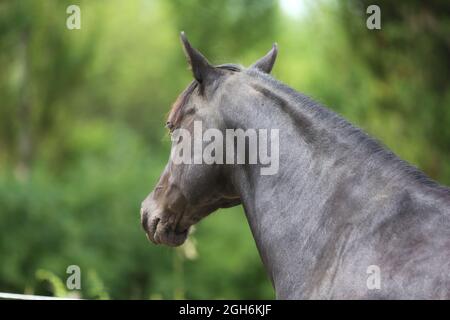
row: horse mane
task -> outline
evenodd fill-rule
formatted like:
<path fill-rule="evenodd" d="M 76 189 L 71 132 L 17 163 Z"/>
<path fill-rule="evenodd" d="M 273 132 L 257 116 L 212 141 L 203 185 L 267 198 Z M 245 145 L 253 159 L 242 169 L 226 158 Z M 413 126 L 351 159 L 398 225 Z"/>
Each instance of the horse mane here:
<path fill-rule="evenodd" d="M 274 78 L 270 75 L 256 69 L 250 68 L 245 71 L 248 75 L 261 81 L 274 90 L 284 93 L 294 103 L 287 103 L 294 108 L 298 109 L 303 106 L 302 110 L 308 110 L 308 115 L 319 122 L 324 123 L 328 126 L 335 128 L 354 141 L 355 147 L 363 149 L 375 159 L 379 160 L 384 165 L 390 163 L 394 175 L 398 174 L 404 177 L 410 177 L 414 181 L 437 190 L 450 197 L 450 188 L 439 184 L 416 167 L 403 160 L 390 150 L 380 141 L 370 136 L 361 129 L 353 125 L 337 113 L 325 107 L 311 98 L 295 90 Z"/>

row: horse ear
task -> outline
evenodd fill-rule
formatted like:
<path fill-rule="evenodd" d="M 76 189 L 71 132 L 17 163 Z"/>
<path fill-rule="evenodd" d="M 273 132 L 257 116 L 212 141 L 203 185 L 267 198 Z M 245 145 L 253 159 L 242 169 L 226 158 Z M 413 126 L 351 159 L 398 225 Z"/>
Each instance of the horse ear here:
<path fill-rule="evenodd" d="M 217 69 L 209 63 L 207 59 L 197 50 L 192 47 L 187 38 L 184 32 L 181 32 L 180 37 L 183 47 L 186 56 L 189 64 L 192 70 L 194 78 L 201 84 L 216 77 L 219 73 Z"/>
<path fill-rule="evenodd" d="M 254 63 L 251 67 L 252 68 L 256 68 L 266 73 L 270 73 L 272 69 L 276 59 L 278 51 L 277 45 L 278 44 L 274 43 L 271 50 L 264 56 Z"/>

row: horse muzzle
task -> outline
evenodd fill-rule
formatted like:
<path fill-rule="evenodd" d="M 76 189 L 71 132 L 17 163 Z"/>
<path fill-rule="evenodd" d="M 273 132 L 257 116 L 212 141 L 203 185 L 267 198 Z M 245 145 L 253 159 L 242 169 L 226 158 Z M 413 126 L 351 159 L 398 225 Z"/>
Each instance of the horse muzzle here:
<path fill-rule="evenodd" d="M 141 208 L 141 224 L 149 240 L 155 244 L 162 244 L 174 247 L 182 245 L 185 241 L 187 239 L 189 228 L 180 229 L 171 218 L 177 215 L 166 213 L 165 215 L 163 211 L 157 209 L 157 207 L 152 200 L 145 200 Z"/>

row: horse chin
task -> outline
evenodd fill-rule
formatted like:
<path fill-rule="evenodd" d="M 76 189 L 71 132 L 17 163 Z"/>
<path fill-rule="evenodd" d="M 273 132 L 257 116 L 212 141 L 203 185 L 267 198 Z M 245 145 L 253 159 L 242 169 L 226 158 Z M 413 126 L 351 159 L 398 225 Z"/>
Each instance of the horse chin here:
<path fill-rule="evenodd" d="M 189 232 L 189 228 L 185 230 L 181 231 L 173 230 L 171 228 L 167 228 L 163 227 L 159 228 L 159 224 L 151 238 L 148 234 L 150 239 L 153 239 L 153 243 L 166 245 L 172 247 L 176 247 L 182 245 L 186 240 Z"/>
<path fill-rule="evenodd" d="M 162 233 L 161 235 L 157 234 L 155 235 L 155 239 L 159 240 L 159 243 L 162 244 L 172 247 L 176 247 L 181 245 L 186 241 L 188 234 L 188 230 L 185 231 L 180 233 L 173 231 Z"/>

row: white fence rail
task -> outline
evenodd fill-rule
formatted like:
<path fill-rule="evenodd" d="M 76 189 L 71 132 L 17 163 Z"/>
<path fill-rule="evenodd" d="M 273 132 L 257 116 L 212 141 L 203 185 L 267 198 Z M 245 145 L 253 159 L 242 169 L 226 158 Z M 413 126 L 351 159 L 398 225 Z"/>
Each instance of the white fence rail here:
<path fill-rule="evenodd" d="M 81 300 L 77 298 L 70 298 L 52 297 L 48 296 L 30 295 L 22 294 L 6 293 L 0 292 L 0 300 L 2 299 L 17 300 Z"/>

